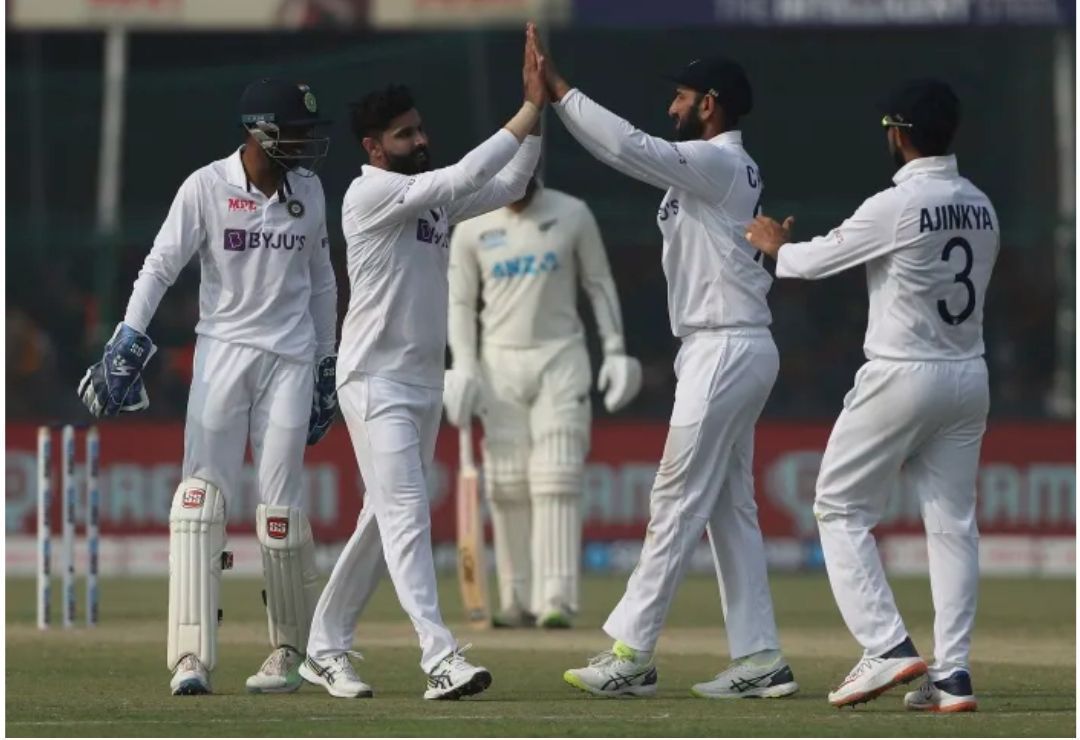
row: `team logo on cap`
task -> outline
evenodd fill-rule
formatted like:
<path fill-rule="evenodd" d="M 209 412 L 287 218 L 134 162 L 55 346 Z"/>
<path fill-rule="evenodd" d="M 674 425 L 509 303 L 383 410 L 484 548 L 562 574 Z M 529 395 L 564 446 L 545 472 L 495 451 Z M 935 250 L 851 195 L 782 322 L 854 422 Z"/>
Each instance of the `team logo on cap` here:
<path fill-rule="evenodd" d="M 317 112 L 317 103 L 315 95 L 304 86 L 305 92 L 303 100 L 305 106 L 308 111 L 313 114 Z"/>
<path fill-rule="evenodd" d="M 305 212 L 305 208 L 301 201 L 295 199 L 291 199 L 286 203 L 287 210 L 290 215 L 295 218 L 302 218 Z"/>
<path fill-rule="evenodd" d="M 269 517 L 267 520 L 267 533 L 270 538 L 277 539 L 286 539 L 288 534 L 288 519 L 281 517 Z"/>
<path fill-rule="evenodd" d="M 192 488 L 184 491 L 182 499 L 182 506 L 185 508 L 202 508 L 205 498 L 205 490 Z"/>

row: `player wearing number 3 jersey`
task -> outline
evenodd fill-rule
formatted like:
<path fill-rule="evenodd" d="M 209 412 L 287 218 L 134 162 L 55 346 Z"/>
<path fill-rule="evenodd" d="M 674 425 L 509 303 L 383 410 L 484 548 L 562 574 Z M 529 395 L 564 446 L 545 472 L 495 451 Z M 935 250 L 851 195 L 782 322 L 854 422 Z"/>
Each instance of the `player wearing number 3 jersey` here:
<path fill-rule="evenodd" d="M 828 699 L 836 706 L 857 704 L 928 672 L 910 639 L 885 578 L 873 535 L 893 486 L 918 496 L 926 531 L 933 603 L 935 661 L 923 686 L 904 697 L 909 710 L 969 711 L 975 708 L 969 665 L 970 639 L 975 617 L 978 573 L 975 479 L 989 403 L 982 325 L 985 294 L 999 249 L 998 218 L 987 196 L 959 174 L 955 156 L 946 153 L 959 119 L 959 103 L 947 84 L 918 79 L 902 86 L 881 106 L 890 150 L 899 168 L 893 178 L 895 186 L 870 197 L 851 217 L 825 236 L 791 244 L 789 228 L 761 216 L 751 225 L 748 237 L 754 246 L 777 258 L 776 277 L 820 279 L 865 263 L 869 294 L 869 316 L 864 348 L 868 361 L 857 374 L 829 440 L 817 482 L 814 509 L 832 589 L 845 622 L 864 649 L 864 657 Z"/>

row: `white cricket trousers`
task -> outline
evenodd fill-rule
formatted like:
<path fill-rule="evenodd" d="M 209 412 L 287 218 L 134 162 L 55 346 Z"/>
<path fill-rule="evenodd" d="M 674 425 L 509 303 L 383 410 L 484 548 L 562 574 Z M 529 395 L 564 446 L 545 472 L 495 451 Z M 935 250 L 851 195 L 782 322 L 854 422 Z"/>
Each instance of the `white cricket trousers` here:
<path fill-rule="evenodd" d="M 970 641 L 976 610 L 978 578 L 978 539 L 975 485 L 980 448 L 989 406 L 988 375 L 983 358 L 961 361 L 912 362 L 871 360 L 858 371 L 853 388 L 844 399 L 844 407 L 831 433 L 818 478 L 814 506 L 831 587 L 844 620 L 869 657 L 886 652 L 908 636 L 885 576 L 872 530 L 880 521 L 889 495 L 897 487 L 918 497 L 926 532 L 932 597 L 935 612 L 933 680 L 944 678 L 959 668 L 969 670 Z"/>
<path fill-rule="evenodd" d="M 707 530 L 716 570 L 731 655 L 735 659 L 766 649 L 780 648 L 768 584 L 764 548 L 757 516 L 752 469 L 754 427 L 776 379 L 779 359 L 777 349 L 767 328 L 693 333 L 684 339 L 674 366 L 678 380 L 668 436 L 651 494 L 650 518 L 639 562 L 628 582 L 626 592 L 603 627 L 607 634 L 637 650 L 653 652 L 673 597 L 703 532 Z"/>
<path fill-rule="evenodd" d="M 428 674 L 457 645 L 440 614 L 432 551 L 430 507 L 426 478 L 431 467 L 442 408 L 442 390 L 411 385 L 365 374 L 344 382 L 337 394 L 365 486 L 364 501 L 355 532 L 348 541 L 317 604 L 308 643 L 308 655 L 324 660 L 351 648 L 356 625 L 381 576 L 384 560 L 400 603 L 411 620 L 419 638 L 422 653 L 421 666 Z"/>
<path fill-rule="evenodd" d="M 186 415 L 183 478 L 197 477 L 212 482 L 224 493 L 227 502 L 237 495 L 246 446 L 250 440 L 256 472 L 256 485 L 262 504 L 303 508 L 302 491 L 303 460 L 313 395 L 313 366 L 311 362 L 297 362 L 269 352 L 200 335 L 196 341 L 192 381 Z"/>

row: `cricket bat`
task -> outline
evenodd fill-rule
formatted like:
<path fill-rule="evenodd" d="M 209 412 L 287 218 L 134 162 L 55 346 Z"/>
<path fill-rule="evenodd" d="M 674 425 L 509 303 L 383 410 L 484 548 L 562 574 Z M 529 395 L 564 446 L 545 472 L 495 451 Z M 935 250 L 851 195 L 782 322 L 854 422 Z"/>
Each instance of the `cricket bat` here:
<path fill-rule="evenodd" d="M 474 462 L 471 430 L 471 426 L 463 426 L 460 430 L 459 442 L 460 452 L 460 467 L 458 472 L 456 498 L 458 557 L 458 577 L 467 618 L 473 627 L 489 627 L 491 619 L 488 602 L 487 573 L 485 558 L 484 533 L 481 514 L 478 472 Z"/>

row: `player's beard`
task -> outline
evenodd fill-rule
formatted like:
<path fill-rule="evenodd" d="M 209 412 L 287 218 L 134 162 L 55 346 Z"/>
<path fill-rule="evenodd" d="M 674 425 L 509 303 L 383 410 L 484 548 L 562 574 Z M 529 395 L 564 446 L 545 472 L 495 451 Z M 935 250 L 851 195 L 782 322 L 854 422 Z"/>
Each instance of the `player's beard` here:
<path fill-rule="evenodd" d="M 686 116 L 682 118 L 674 116 L 676 124 L 675 131 L 675 141 L 688 141 L 701 139 L 704 131 L 704 122 L 696 115 L 697 111 L 696 105 Z"/>
<path fill-rule="evenodd" d="M 389 170 L 404 175 L 413 175 L 428 171 L 431 167 L 429 149 L 425 146 L 418 146 L 409 153 L 401 156 L 387 152 L 387 165 Z"/>

